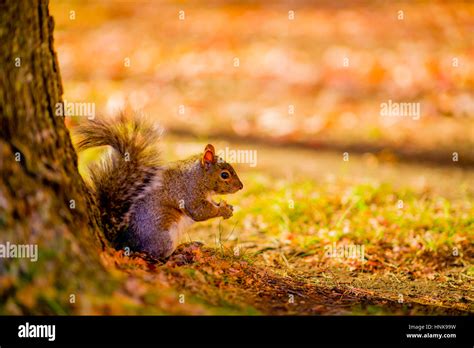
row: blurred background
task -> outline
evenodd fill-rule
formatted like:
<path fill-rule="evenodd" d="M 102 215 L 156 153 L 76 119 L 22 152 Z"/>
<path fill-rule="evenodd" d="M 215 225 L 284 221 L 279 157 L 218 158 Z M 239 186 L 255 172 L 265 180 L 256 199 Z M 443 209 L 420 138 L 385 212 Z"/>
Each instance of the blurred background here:
<path fill-rule="evenodd" d="M 380 160 L 391 161 L 406 158 L 452 164 L 452 152 L 458 152 L 461 165 L 474 165 L 474 2 L 423 2 L 363 1 L 344 6 L 330 1 L 284 1 L 280 2 L 250 1 L 96 1 L 52 1 L 50 6 L 55 22 L 55 41 L 65 90 L 64 99 L 70 102 L 95 102 L 99 113 L 111 113 L 124 106 L 141 109 L 162 123 L 169 133 L 241 139 L 361 152 L 372 151 Z M 390 101 L 420 103 L 421 113 L 419 120 L 408 117 L 381 117 L 381 104 Z M 68 119 L 69 125 L 78 121 Z"/>

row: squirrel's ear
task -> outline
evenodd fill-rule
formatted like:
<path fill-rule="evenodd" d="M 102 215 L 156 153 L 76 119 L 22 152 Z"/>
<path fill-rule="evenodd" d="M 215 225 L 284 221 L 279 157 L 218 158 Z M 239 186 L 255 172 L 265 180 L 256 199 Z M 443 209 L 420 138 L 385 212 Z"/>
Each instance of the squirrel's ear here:
<path fill-rule="evenodd" d="M 204 153 L 202 159 L 202 165 L 204 165 L 206 163 L 215 163 L 215 150 L 213 145 L 209 144 L 205 147 Z"/>

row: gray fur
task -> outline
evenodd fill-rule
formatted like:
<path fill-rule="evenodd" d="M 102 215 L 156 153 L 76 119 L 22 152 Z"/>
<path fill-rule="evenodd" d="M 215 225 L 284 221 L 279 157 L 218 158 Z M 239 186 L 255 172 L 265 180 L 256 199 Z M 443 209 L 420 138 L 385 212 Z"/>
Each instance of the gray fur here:
<path fill-rule="evenodd" d="M 146 252 L 157 258 L 168 257 L 175 249 L 180 236 L 187 225 L 193 221 L 202 221 L 220 216 L 226 218 L 231 218 L 233 208 L 224 201 L 218 204 L 212 201 L 212 195 L 233 193 L 241 189 L 243 185 L 231 165 L 214 155 L 214 149 L 211 144 L 206 147 L 204 154 L 196 155 L 184 160 L 162 165 L 158 148 L 161 129 L 135 115 L 131 120 L 123 112 L 119 117 L 108 121 L 102 120 L 93 121 L 79 128 L 78 133 L 83 137 L 79 144 L 79 149 L 108 145 L 116 151 L 107 156 L 100 165 L 94 165 L 91 169 L 91 175 L 95 197 L 101 209 L 102 220 L 106 230 L 106 236 L 116 248 L 128 247 L 132 250 Z M 229 172 L 230 178 L 225 180 L 220 177 L 223 170 Z M 129 161 L 125 160 L 127 152 Z"/>

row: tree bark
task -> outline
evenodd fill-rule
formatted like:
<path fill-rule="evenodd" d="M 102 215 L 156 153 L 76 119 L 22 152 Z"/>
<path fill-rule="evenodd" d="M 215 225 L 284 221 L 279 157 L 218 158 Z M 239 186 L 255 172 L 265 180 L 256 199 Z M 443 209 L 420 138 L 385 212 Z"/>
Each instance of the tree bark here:
<path fill-rule="evenodd" d="M 88 313 L 87 299 L 81 297 L 82 290 L 104 293 L 107 275 L 99 260 L 102 243 L 97 210 L 77 169 L 77 159 L 64 118 L 55 116 L 55 105 L 62 101 L 62 85 L 57 59 L 53 45 L 53 20 L 48 11 L 48 1 L 0 0 L 0 40 L 2 47 L 0 54 L 0 244 L 21 244 L 38 245 L 38 262 L 25 258 L 0 258 L 0 314 L 55 314 Z"/>

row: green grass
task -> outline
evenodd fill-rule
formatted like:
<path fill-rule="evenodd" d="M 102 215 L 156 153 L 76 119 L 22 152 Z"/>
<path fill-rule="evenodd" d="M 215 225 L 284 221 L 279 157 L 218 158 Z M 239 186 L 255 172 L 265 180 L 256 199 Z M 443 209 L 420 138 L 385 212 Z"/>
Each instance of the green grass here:
<path fill-rule="evenodd" d="M 308 249 L 322 243 L 346 240 L 371 246 L 378 247 L 382 244 L 387 245 L 412 247 L 415 243 L 418 250 L 438 251 L 444 247 L 450 248 L 462 244 L 463 238 L 473 238 L 473 209 L 469 197 L 453 201 L 440 197 L 421 197 L 408 190 L 396 190 L 388 184 L 378 185 L 367 184 L 337 185 L 318 184 L 312 181 L 292 182 L 265 181 L 260 174 L 247 177 L 245 193 L 227 199 L 240 208 L 229 222 L 222 222 L 228 227 L 238 221 L 237 229 L 240 240 L 259 236 L 263 241 L 272 237 L 290 241 L 293 246 Z M 208 227 L 215 225 L 212 221 L 204 224 Z M 403 206 L 399 205 L 399 200 L 403 201 Z"/>

